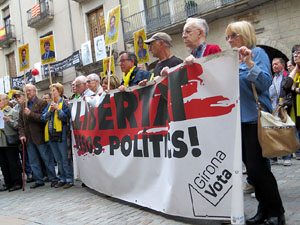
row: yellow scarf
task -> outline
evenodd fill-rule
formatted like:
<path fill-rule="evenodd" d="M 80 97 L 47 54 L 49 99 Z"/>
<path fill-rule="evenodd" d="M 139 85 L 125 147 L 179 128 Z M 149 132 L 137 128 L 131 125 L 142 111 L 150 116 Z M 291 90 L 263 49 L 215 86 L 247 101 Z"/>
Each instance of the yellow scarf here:
<path fill-rule="evenodd" d="M 4 112 L 5 109 L 9 107 L 7 104 L 3 109 L 0 109 Z M 1 128 L 0 130 L 0 137 L 1 135 Z"/>
<path fill-rule="evenodd" d="M 296 116 L 300 116 L 300 94 L 296 94 L 296 109 L 294 104 L 293 103 L 291 110 L 290 116 L 295 123 L 296 119 Z M 295 74 L 294 82 L 295 84 L 300 83 L 300 74 L 299 72 Z"/>
<path fill-rule="evenodd" d="M 129 86 L 129 82 L 131 77 L 131 73 L 132 73 L 136 66 L 135 66 L 130 69 L 130 70 L 127 74 L 123 73 L 123 76 L 124 86 L 128 87 Z M 133 77 L 134 79 L 134 76 Z"/>
<path fill-rule="evenodd" d="M 61 132 L 62 130 L 62 122 L 58 117 L 58 112 L 59 111 L 55 110 L 53 126 L 53 129 L 57 130 L 55 131 L 57 132 Z M 49 121 L 47 121 L 47 123 L 45 127 L 44 134 L 45 132 L 45 141 L 48 142 L 49 140 L 49 130 L 48 125 L 49 127 Z M 61 109 L 62 109 L 63 103 L 64 98 L 61 98 L 60 102 L 59 100 L 58 108 Z M 50 111 L 51 105 L 50 103 L 48 110 L 49 111 Z"/>

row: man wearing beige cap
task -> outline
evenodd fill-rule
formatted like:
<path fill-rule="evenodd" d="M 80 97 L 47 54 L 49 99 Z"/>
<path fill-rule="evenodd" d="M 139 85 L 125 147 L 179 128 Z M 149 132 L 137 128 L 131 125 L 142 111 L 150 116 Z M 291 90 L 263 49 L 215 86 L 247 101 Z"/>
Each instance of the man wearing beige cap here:
<path fill-rule="evenodd" d="M 170 50 L 170 47 L 172 47 L 171 41 L 172 41 L 171 37 L 167 34 L 163 32 L 159 32 L 155 34 L 150 38 L 144 41 L 148 46 L 149 44 L 149 49 L 153 56 L 154 57 L 159 59 L 159 61 L 155 67 L 153 71 L 154 75 L 157 76 L 161 75 L 161 72 L 164 67 L 166 67 L 170 68 L 175 66 L 183 62 L 181 59 L 173 55 Z"/>

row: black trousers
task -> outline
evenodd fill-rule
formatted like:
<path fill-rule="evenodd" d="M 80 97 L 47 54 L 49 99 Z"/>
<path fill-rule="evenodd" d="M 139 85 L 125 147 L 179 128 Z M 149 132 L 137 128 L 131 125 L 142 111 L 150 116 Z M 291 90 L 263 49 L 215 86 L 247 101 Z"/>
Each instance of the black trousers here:
<path fill-rule="evenodd" d="M 259 203 L 258 207 L 258 211 L 262 212 L 270 216 L 278 216 L 284 213 L 284 210 L 278 188 L 276 180 L 270 169 L 268 167 L 267 159 L 262 157 L 262 152 L 261 148 L 259 144 L 257 130 L 257 124 L 242 123 L 242 151 L 243 161 L 246 167 L 248 176 L 252 184 L 255 188 L 255 192 L 256 198 Z"/>
<path fill-rule="evenodd" d="M 0 150 L 0 165 L 6 186 L 10 188 L 11 187 L 15 185 L 22 185 L 22 179 L 20 163 L 19 154 L 18 150 L 19 151 L 18 147 L 1 147 Z"/>

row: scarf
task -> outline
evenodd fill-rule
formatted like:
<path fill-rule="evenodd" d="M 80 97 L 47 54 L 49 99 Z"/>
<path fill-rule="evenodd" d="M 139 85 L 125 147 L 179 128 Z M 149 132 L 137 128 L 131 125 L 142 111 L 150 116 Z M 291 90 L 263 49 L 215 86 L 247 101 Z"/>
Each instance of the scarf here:
<path fill-rule="evenodd" d="M 62 122 L 58 117 L 58 110 L 55 110 L 54 116 L 53 129 L 57 130 L 55 131 L 58 132 L 62 132 Z M 45 132 L 45 141 L 48 142 L 49 140 L 49 121 L 47 121 L 47 123 L 45 127 L 44 134 Z M 59 102 L 58 104 L 58 108 L 61 109 L 62 109 L 63 103 L 64 98 L 62 97 Z M 50 111 L 51 105 L 51 103 L 48 108 L 48 112 Z"/>
<path fill-rule="evenodd" d="M 5 109 L 9 107 L 7 104 L 2 110 L 4 112 Z M 0 137 L 1 135 L 1 128 L 0 130 Z"/>
<path fill-rule="evenodd" d="M 134 66 L 134 68 L 133 66 L 127 74 L 123 73 L 123 76 L 124 86 L 129 87 L 129 83 L 131 76 L 132 73 L 136 66 Z M 134 79 L 134 76 L 133 77 Z"/>

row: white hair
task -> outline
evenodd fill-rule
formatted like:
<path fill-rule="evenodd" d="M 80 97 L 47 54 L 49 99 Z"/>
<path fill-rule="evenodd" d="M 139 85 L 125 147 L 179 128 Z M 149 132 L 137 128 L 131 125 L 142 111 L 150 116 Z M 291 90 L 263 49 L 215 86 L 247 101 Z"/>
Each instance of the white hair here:
<path fill-rule="evenodd" d="M 37 90 L 36 86 L 30 83 L 28 84 L 26 84 L 25 88 L 29 87 L 36 91 L 36 94 L 38 94 L 38 90 Z"/>
<path fill-rule="evenodd" d="M 77 77 L 76 77 L 75 81 L 79 80 L 81 84 L 82 83 L 86 83 L 87 81 L 87 77 L 83 76 L 85 75 L 81 75 Z"/>
<path fill-rule="evenodd" d="M 186 24 L 190 23 L 194 23 L 198 29 L 200 29 L 204 31 L 205 37 L 207 37 L 209 31 L 209 27 L 205 19 L 199 18 L 189 18 L 186 20 Z"/>
<path fill-rule="evenodd" d="M 100 84 L 100 79 L 99 75 L 95 74 L 97 73 L 94 73 L 90 74 L 86 77 L 89 78 L 92 80 L 95 80 L 99 82 Z"/>

